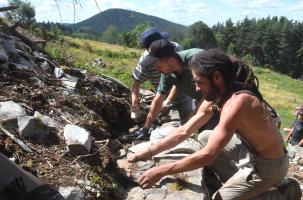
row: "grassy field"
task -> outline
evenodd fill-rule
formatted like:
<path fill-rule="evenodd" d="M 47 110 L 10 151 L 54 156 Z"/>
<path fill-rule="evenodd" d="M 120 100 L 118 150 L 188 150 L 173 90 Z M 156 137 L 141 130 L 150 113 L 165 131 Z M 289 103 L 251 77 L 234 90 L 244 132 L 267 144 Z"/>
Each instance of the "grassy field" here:
<path fill-rule="evenodd" d="M 282 75 L 267 69 L 260 69 L 254 68 L 257 76 L 260 82 L 260 90 L 263 95 L 268 102 L 275 108 L 276 108 L 282 120 L 282 127 L 288 127 L 291 125 L 295 118 L 293 114 L 295 107 L 303 103 L 303 81 L 295 80 L 286 75 Z"/>
<path fill-rule="evenodd" d="M 68 37 L 63 37 L 54 42 L 49 42 L 47 45 L 47 50 L 53 57 L 58 59 L 66 57 L 71 57 L 73 65 L 76 67 L 85 69 L 92 73 L 97 75 L 104 74 L 112 76 L 120 80 L 130 87 L 131 83 L 131 72 L 137 64 L 141 51 L 136 49 L 132 49 L 116 45 L 93 41 Z M 279 74 L 263 68 L 253 68 L 259 80 L 260 84 L 260 90 L 264 97 L 278 112 L 282 120 L 282 128 L 290 126 L 294 120 L 293 111 L 296 106 L 303 103 L 303 82 L 293 79 L 288 76 Z M 99 66 L 93 66 L 92 61 L 98 58 L 102 60 L 106 65 L 106 69 Z M 144 87 L 149 88 L 151 84 L 145 84 Z"/>

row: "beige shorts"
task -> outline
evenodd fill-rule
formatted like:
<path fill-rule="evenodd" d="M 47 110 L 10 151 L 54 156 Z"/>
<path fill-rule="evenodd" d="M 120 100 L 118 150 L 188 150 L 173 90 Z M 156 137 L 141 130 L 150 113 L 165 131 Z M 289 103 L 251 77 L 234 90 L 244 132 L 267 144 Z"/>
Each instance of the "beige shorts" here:
<path fill-rule="evenodd" d="M 272 194 L 267 192 L 270 188 L 281 181 L 285 176 L 288 170 L 289 162 L 286 154 L 283 158 L 275 159 L 266 159 L 260 158 L 250 153 L 246 147 L 235 134 L 217 158 L 211 167 L 212 167 L 222 181 L 224 185 L 213 195 L 212 199 L 219 200 L 221 199 L 226 200 L 235 200 L 258 199 L 261 194 L 263 200 L 267 199 L 271 199 Z M 198 138 L 202 145 L 206 145 L 208 137 L 213 131 L 203 131 Z M 280 198 L 272 198 L 276 200 Z M 267 195 L 263 194 L 265 191 Z"/>

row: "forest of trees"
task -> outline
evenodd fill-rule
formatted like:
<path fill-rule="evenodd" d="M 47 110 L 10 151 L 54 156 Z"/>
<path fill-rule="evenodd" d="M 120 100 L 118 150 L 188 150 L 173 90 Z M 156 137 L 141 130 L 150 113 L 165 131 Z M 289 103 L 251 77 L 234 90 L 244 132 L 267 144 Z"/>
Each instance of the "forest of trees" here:
<path fill-rule="evenodd" d="M 219 48 L 230 54 L 234 54 L 243 58 L 251 64 L 258 66 L 265 67 L 281 73 L 290 75 L 294 78 L 303 78 L 303 23 L 301 22 L 289 20 L 285 17 L 269 17 L 256 20 L 255 18 L 250 19 L 246 17 L 244 20 L 234 23 L 230 18 L 224 23 L 219 23 L 211 28 L 209 28 L 204 22 L 197 22 L 187 28 L 186 33 L 170 33 L 171 35 L 170 40 L 177 41 L 186 49 L 196 47 L 204 49 L 215 48 Z M 144 29 L 141 27 L 148 27 L 145 25 L 141 25 L 130 31 L 122 33 L 120 37 L 121 44 L 130 47 L 138 47 L 140 35 Z"/>
<path fill-rule="evenodd" d="M 259 20 L 246 18 L 242 21 L 238 22 L 234 24 L 230 19 L 225 22 L 225 24 L 218 24 L 212 27 L 212 30 L 215 36 L 217 43 L 217 47 L 221 48 L 231 54 L 235 54 L 241 57 L 243 57 L 254 65 L 267 67 L 279 72 L 290 75 L 293 77 L 302 79 L 303 65 L 303 23 L 301 22 L 289 20 L 285 17 L 267 17 L 268 18 L 257 19 Z"/>

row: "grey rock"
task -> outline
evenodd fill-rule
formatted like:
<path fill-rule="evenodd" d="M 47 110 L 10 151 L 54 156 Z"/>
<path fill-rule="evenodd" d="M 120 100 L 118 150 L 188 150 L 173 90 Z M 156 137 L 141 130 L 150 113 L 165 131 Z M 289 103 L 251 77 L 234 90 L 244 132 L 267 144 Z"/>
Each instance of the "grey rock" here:
<path fill-rule="evenodd" d="M 114 151 L 116 151 L 122 148 L 123 148 L 123 146 L 119 140 L 115 139 L 110 141 L 110 145 L 109 145 L 111 150 Z"/>
<path fill-rule="evenodd" d="M 16 38 L 16 49 L 27 53 L 31 52 L 31 48 L 29 46 L 22 42 L 17 40 Z"/>
<path fill-rule="evenodd" d="M 23 116 L 26 116 L 26 113 L 24 109 L 18 104 L 12 101 L 9 101 L 5 102 L 0 102 L 0 121 L 9 120 L 7 119 L 12 119 Z"/>
<path fill-rule="evenodd" d="M 150 140 L 152 141 L 156 141 L 163 138 L 173 131 L 173 130 L 177 128 L 172 126 L 168 126 L 163 128 L 158 128 L 152 131 L 150 136 Z"/>
<path fill-rule="evenodd" d="M 64 136 L 67 146 L 68 151 L 73 155 L 78 155 L 87 154 L 89 151 L 90 153 L 91 145 L 91 135 L 84 129 L 78 126 L 69 124 L 64 127 Z"/>
<path fill-rule="evenodd" d="M 0 26 L 1 27 L 0 38 L 4 40 L 11 40 L 12 39 L 11 36 L 10 36 L 6 34 L 5 33 L 7 29 L 6 27 Z M 4 29 L 4 31 L 1 30 Z"/>
<path fill-rule="evenodd" d="M 3 46 L 2 45 L 1 43 L 0 45 L 0 64 L 2 64 L 8 62 L 8 56 Z"/>
<path fill-rule="evenodd" d="M 25 136 L 33 140 L 35 140 L 42 141 L 47 139 L 49 135 L 49 129 L 45 123 L 38 117 L 29 116 L 25 116 L 21 117 L 17 117 L 19 130 L 20 135 Z"/>
<path fill-rule="evenodd" d="M 154 162 L 152 160 L 144 161 L 139 161 L 136 163 L 130 163 L 125 159 L 120 159 L 116 161 L 119 167 L 127 176 L 132 178 L 133 180 L 138 182 L 139 177 L 148 169 L 153 168 L 151 167 L 155 166 Z"/>
<path fill-rule="evenodd" d="M 72 186 L 69 186 L 65 187 L 60 187 L 59 189 L 59 193 L 65 198 L 63 199 L 70 200 L 76 200 L 74 199 L 80 200 L 84 200 L 85 198 L 85 193 L 80 189 L 82 188 Z"/>
<path fill-rule="evenodd" d="M 15 40 L 13 39 L 9 40 L 3 40 L 2 43 L 3 47 L 5 50 L 10 59 L 15 59 L 18 55 L 15 45 Z"/>
<path fill-rule="evenodd" d="M 167 192 L 165 189 L 159 188 L 153 188 L 144 190 L 140 187 L 135 187 L 130 190 L 126 198 L 126 200 L 143 200 L 141 199 L 148 200 L 164 200 L 166 196 Z"/>
<path fill-rule="evenodd" d="M 0 65 L 0 72 L 3 71 L 7 70 L 8 68 L 8 62 L 5 63 L 1 64 Z"/>
<path fill-rule="evenodd" d="M 78 82 L 78 78 L 67 74 L 64 74 L 64 75 L 61 79 L 64 86 L 68 89 L 74 91 L 77 83 Z"/>
<path fill-rule="evenodd" d="M 27 60 L 22 57 L 19 57 L 19 59 L 18 63 L 14 62 L 11 62 L 10 64 L 13 70 L 20 71 L 27 71 L 34 72 L 35 70 L 35 65 L 31 62 Z"/>
<path fill-rule="evenodd" d="M 142 97 L 143 97 L 141 101 L 145 103 L 150 103 L 153 99 L 155 95 L 156 94 L 149 90 L 140 89 L 140 90 L 139 92 Z"/>
<path fill-rule="evenodd" d="M 48 127 L 51 128 L 56 128 L 58 127 L 58 123 L 53 119 L 36 111 L 35 110 L 34 116 L 35 118 L 39 118 L 43 123 L 44 124 Z"/>
<path fill-rule="evenodd" d="M 121 149 L 117 151 L 115 155 L 118 159 L 120 159 L 126 156 L 127 154 L 125 150 L 123 149 Z"/>
<path fill-rule="evenodd" d="M 50 66 L 47 61 L 45 61 L 40 64 L 40 68 L 45 72 L 50 74 L 51 72 L 52 71 Z"/>
<path fill-rule="evenodd" d="M 33 62 L 30 58 L 26 57 L 25 58 L 21 57 L 19 59 L 19 63 L 22 65 L 26 66 L 30 71 L 34 71 L 35 66 L 35 62 L 34 64 Z"/>
<path fill-rule="evenodd" d="M 177 191 L 169 190 L 165 199 L 166 200 L 208 200 L 207 196 L 203 193 L 196 192 L 190 191 Z"/>
<path fill-rule="evenodd" d="M 160 187 L 169 188 L 173 188 L 175 189 L 179 187 L 185 190 L 195 191 L 196 192 L 201 193 L 203 192 L 202 181 L 202 170 L 203 169 L 199 168 L 198 169 L 181 173 L 175 174 L 170 176 L 166 176 L 161 179 L 159 183 Z M 174 162 L 176 160 L 171 160 L 170 163 Z"/>
<path fill-rule="evenodd" d="M 54 71 L 55 77 L 58 78 L 62 78 L 64 74 L 64 70 L 63 72 L 62 68 L 60 68 L 56 67 Z"/>

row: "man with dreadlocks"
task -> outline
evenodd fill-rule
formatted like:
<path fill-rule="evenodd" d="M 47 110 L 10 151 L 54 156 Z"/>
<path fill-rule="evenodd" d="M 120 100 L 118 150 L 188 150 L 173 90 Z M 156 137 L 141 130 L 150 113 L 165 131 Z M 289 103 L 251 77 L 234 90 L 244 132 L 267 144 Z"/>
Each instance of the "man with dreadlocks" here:
<path fill-rule="evenodd" d="M 129 162 L 135 162 L 139 160 L 145 160 L 158 153 L 173 147 L 187 138 L 210 118 L 211 115 L 216 114 L 220 116 L 220 121 L 213 131 L 204 131 L 200 134 L 198 139 L 204 148 L 182 159 L 175 162 L 151 168 L 145 172 L 139 179 L 139 184 L 144 188 L 149 188 L 156 183 L 164 176 L 192 170 L 206 166 L 211 166 L 220 178 L 223 184 L 212 196 L 212 199 L 235 200 L 242 199 L 266 199 L 270 196 L 277 195 L 272 199 L 285 199 L 278 191 L 267 191 L 281 181 L 287 173 L 289 164 L 286 152 L 283 145 L 282 139 L 268 112 L 267 104 L 258 90 L 258 85 L 255 77 L 251 69 L 241 61 L 230 57 L 218 50 L 213 49 L 202 52 L 195 56 L 191 63 L 193 76 L 197 91 L 202 92 L 206 100 L 201 105 L 197 113 L 184 125 L 175 130 L 164 139 L 152 145 L 145 150 L 138 152 L 129 158 Z"/>

